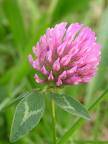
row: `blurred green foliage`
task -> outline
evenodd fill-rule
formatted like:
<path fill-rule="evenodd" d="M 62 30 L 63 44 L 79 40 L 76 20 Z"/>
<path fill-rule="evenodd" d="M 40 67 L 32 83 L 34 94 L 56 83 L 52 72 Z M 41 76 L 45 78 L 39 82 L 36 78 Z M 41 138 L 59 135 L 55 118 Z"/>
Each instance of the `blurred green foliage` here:
<path fill-rule="evenodd" d="M 33 75 L 35 72 L 29 65 L 27 58 L 28 54 L 31 53 L 32 47 L 37 42 L 39 38 L 46 30 L 46 28 L 52 26 L 57 23 L 63 21 L 67 21 L 70 23 L 74 22 L 78 22 L 83 23 L 91 27 L 97 34 L 97 38 L 98 42 L 102 45 L 102 58 L 100 66 L 96 77 L 87 85 L 72 86 L 68 86 L 64 88 L 64 93 L 68 93 L 73 97 L 77 97 L 81 102 L 87 105 L 103 90 L 107 87 L 108 83 L 108 43 L 108 0 L 0 0 L 0 109 L 3 105 L 3 101 L 7 102 L 11 97 L 13 95 L 17 96 L 21 93 L 32 88 L 38 87 L 37 88 L 44 87 L 39 85 L 34 82 Z M 96 144 L 100 143 L 103 144 L 102 140 L 107 141 L 108 139 L 108 116 L 107 112 L 108 106 L 108 98 L 106 95 L 106 99 L 101 102 L 99 106 L 95 108 L 91 115 L 93 120 L 90 122 L 86 122 L 78 131 L 69 143 L 70 144 L 92 143 Z M 41 121 L 38 127 L 33 130 L 30 134 L 26 136 L 15 144 L 45 144 L 52 143 L 52 131 L 49 105 L 49 101 L 46 99 L 47 108 L 44 117 Z M 8 108 L 1 112 L 0 113 L 0 144 L 9 144 L 9 138 L 10 128 L 15 107 L 15 105 Z M 59 137 L 70 127 L 72 123 L 75 119 L 75 117 L 71 116 L 57 107 L 56 110 L 57 133 L 57 137 Z M 87 142 L 87 140 L 91 140 L 91 142 Z"/>

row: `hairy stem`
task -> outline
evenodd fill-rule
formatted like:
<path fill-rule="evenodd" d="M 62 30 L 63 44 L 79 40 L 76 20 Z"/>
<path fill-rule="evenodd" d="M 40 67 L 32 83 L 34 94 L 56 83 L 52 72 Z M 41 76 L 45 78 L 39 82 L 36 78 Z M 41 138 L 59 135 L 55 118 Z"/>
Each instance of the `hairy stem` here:
<path fill-rule="evenodd" d="M 52 97 L 51 102 L 51 111 L 52 117 L 52 121 L 53 135 L 53 144 L 56 144 L 56 131 L 55 124 L 56 126 L 55 113 L 55 103 Z"/>

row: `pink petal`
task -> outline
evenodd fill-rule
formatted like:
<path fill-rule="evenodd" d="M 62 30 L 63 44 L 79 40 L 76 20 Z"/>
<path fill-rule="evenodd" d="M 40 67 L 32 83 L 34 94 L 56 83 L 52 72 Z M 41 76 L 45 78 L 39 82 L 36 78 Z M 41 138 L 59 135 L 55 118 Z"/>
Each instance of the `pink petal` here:
<path fill-rule="evenodd" d="M 77 76 L 73 76 L 65 80 L 65 83 L 70 84 L 75 84 L 76 85 L 81 82 L 81 78 Z"/>
<path fill-rule="evenodd" d="M 63 79 L 62 80 L 66 78 L 67 74 L 66 70 L 65 72 L 64 70 L 58 77 L 59 79 Z"/>
<path fill-rule="evenodd" d="M 32 55 L 29 55 L 28 57 L 30 64 L 33 64 L 33 60 Z"/>
<path fill-rule="evenodd" d="M 50 63 L 54 62 L 52 60 L 52 51 L 50 49 L 47 53 L 47 59 L 49 63 Z"/>
<path fill-rule="evenodd" d="M 39 83 L 44 83 L 45 81 L 39 78 L 37 74 L 36 73 L 34 77 L 36 82 Z"/>
<path fill-rule="evenodd" d="M 48 80 L 54 80 L 54 75 L 53 77 L 52 71 L 51 71 L 48 77 Z"/>
<path fill-rule="evenodd" d="M 67 55 L 65 56 L 60 60 L 60 64 L 63 66 L 67 66 L 71 60 L 72 56 L 71 55 Z"/>
<path fill-rule="evenodd" d="M 59 58 L 54 62 L 53 66 L 53 70 L 57 72 L 58 71 L 60 70 L 60 61 L 59 63 L 60 58 Z"/>
<path fill-rule="evenodd" d="M 59 79 L 58 80 L 56 83 L 57 87 L 58 86 L 62 85 L 62 81 L 63 80 Z"/>
<path fill-rule="evenodd" d="M 57 49 L 57 54 L 60 56 L 62 56 L 63 53 L 65 48 L 66 48 L 66 46 L 67 42 L 65 42 L 61 44 Z"/>
<path fill-rule="evenodd" d="M 75 66 L 70 69 L 66 71 L 67 75 L 71 75 L 76 72 L 77 68 L 77 66 Z"/>
<path fill-rule="evenodd" d="M 36 60 L 34 61 L 33 61 L 32 65 L 34 69 L 39 70 L 40 70 L 40 67 L 39 62 L 40 61 Z"/>
<path fill-rule="evenodd" d="M 68 41 L 71 37 L 71 40 L 73 40 L 78 31 L 82 28 L 83 25 L 82 24 L 74 23 L 76 24 L 71 24 L 68 28 L 66 34 L 66 38 Z"/>
<path fill-rule="evenodd" d="M 48 75 L 49 73 L 46 69 L 44 65 L 41 69 L 41 71 L 44 75 Z"/>

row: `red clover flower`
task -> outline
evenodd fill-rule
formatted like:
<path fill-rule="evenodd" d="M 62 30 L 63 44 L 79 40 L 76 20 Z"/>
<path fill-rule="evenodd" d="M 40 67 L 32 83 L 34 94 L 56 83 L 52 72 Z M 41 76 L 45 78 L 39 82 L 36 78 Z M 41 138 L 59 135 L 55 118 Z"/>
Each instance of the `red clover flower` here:
<path fill-rule="evenodd" d="M 82 24 L 77 23 L 69 25 L 65 22 L 55 25 L 55 27 L 47 29 L 46 34 L 44 34 L 33 48 L 33 52 L 35 56 L 34 60 L 32 56 L 33 55 L 29 55 L 29 61 L 32 65 L 35 70 L 38 71 L 44 75 L 44 77 L 42 80 L 36 73 L 34 77 L 37 83 L 46 83 L 51 81 L 55 82 L 56 85 L 59 86 L 63 84 L 73 84 L 86 83 L 90 81 L 92 77 L 96 74 L 96 70 L 100 60 L 100 45 L 96 42 L 96 38 L 95 34 L 90 28 L 85 26 Z"/>

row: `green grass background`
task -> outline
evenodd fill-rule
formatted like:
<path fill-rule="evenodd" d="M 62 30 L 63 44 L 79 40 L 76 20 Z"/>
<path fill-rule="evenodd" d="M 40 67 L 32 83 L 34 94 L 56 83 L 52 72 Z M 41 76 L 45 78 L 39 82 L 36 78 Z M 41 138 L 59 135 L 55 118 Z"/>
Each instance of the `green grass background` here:
<path fill-rule="evenodd" d="M 35 72 L 31 67 L 28 62 L 27 56 L 32 50 L 32 46 L 38 41 L 40 37 L 46 30 L 46 28 L 53 26 L 57 23 L 64 21 L 66 21 L 70 23 L 77 22 L 83 23 L 89 26 L 96 32 L 97 36 L 97 40 L 102 46 L 102 54 L 101 63 L 98 70 L 97 74 L 93 80 L 89 84 L 85 85 L 73 86 L 66 86 L 64 89 L 64 93 L 78 99 L 87 106 L 107 87 L 108 83 L 108 0 L 0 0 L 0 109 L 4 100 L 9 99 L 13 95 L 17 96 L 21 93 L 28 90 L 35 88 L 44 87 L 39 85 L 34 82 L 33 76 Z M 108 144 L 108 92 L 106 96 L 99 105 L 96 106 L 91 113 L 92 120 L 90 122 L 86 122 L 80 127 L 78 127 L 78 130 L 67 144 Z M 48 100 L 46 100 L 47 107 L 43 118 L 40 123 L 33 131 L 15 144 L 52 144 L 52 130 L 50 112 L 50 104 Z M 9 144 L 9 136 L 12 119 L 15 109 L 16 104 L 10 107 L 0 112 L 0 144 Z M 70 128 L 77 117 L 73 116 L 56 107 L 56 122 L 57 138 L 60 138 L 68 128 Z"/>

